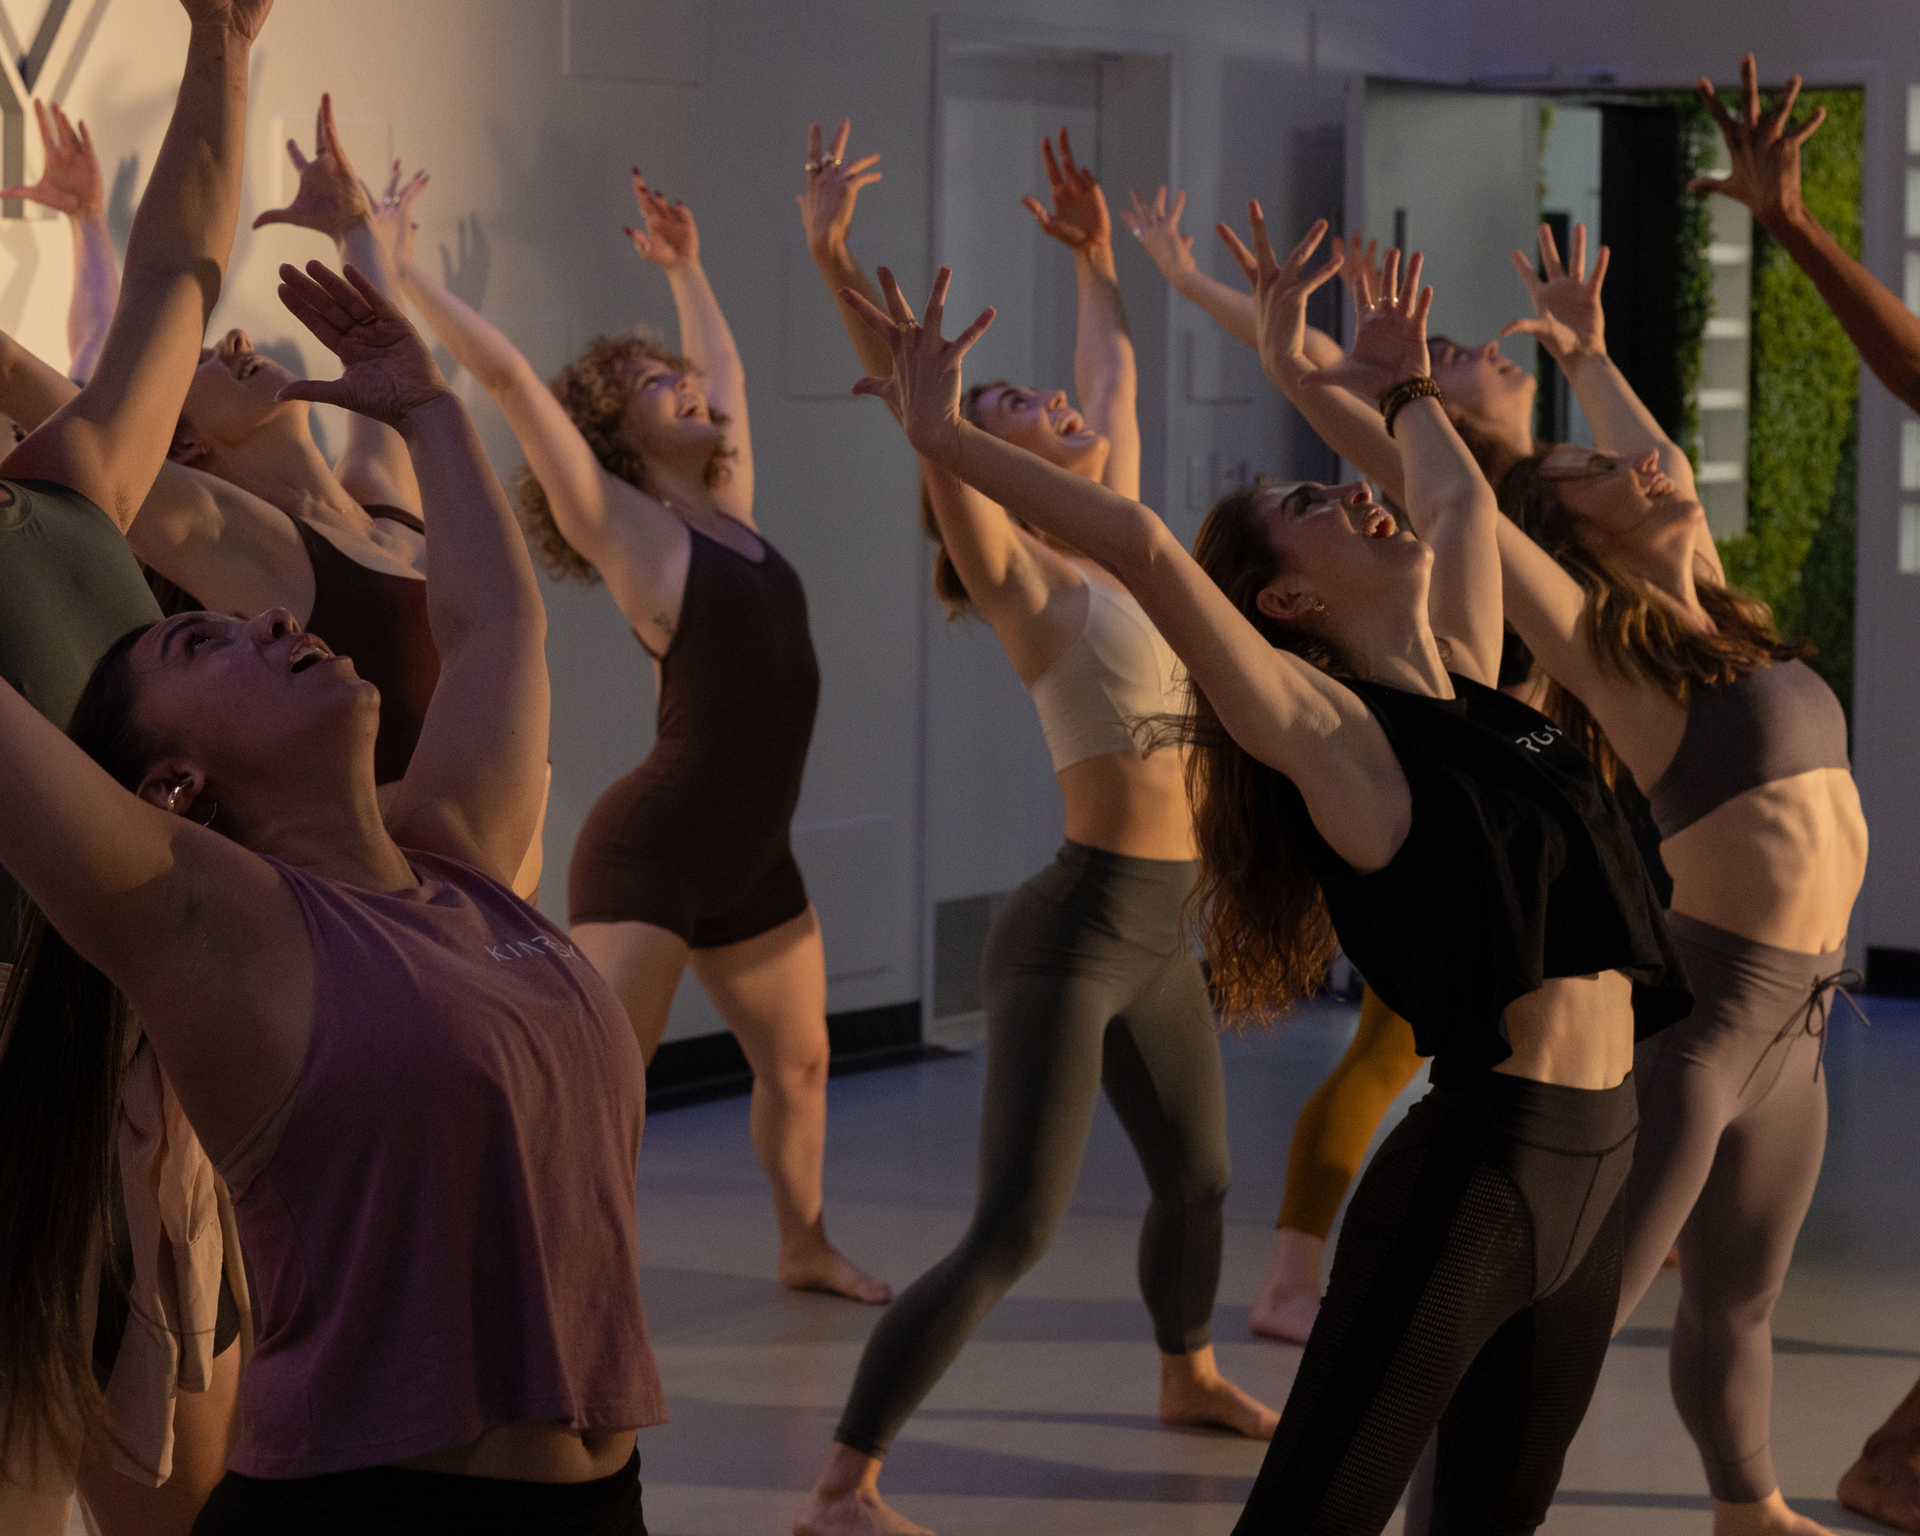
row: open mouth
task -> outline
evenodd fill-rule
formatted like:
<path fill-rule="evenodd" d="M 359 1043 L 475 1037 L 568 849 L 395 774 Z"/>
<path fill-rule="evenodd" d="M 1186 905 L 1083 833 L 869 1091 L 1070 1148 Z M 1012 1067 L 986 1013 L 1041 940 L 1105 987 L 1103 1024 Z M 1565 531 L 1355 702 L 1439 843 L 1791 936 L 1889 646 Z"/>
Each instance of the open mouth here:
<path fill-rule="evenodd" d="M 1650 500 L 1660 500 L 1672 496 L 1676 490 L 1673 480 L 1664 473 L 1656 473 L 1647 482 L 1646 493 Z"/>
<path fill-rule="evenodd" d="M 1369 509 L 1362 527 L 1363 536 L 1374 539 L 1391 539 L 1398 533 L 1398 525 L 1394 517 L 1384 509 L 1376 506 Z"/>
<path fill-rule="evenodd" d="M 1078 412 L 1071 409 L 1063 409 L 1050 414 L 1049 420 L 1056 434 L 1064 437 L 1078 434 L 1085 429 L 1084 421 Z"/>
<path fill-rule="evenodd" d="M 296 675 L 318 662 L 335 658 L 333 653 L 318 637 L 304 636 L 295 645 L 290 654 L 289 672 Z"/>
<path fill-rule="evenodd" d="M 250 379 L 267 361 L 257 353 L 248 353 L 241 360 L 234 374 L 237 381 L 243 382 Z"/>

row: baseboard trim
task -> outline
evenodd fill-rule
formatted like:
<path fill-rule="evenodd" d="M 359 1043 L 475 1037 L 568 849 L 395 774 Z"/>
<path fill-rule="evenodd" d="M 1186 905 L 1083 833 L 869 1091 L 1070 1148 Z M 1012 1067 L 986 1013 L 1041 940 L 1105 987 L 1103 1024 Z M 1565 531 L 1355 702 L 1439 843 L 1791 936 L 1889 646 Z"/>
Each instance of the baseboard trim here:
<path fill-rule="evenodd" d="M 1899 948 L 1869 947 L 1867 954 L 1866 991 L 1872 994 L 1911 999 L 1920 998 L 1920 951 Z"/>
<path fill-rule="evenodd" d="M 737 1041 L 727 1032 L 670 1041 L 659 1047 L 648 1069 L 648 1109 L 650 1113 L 749 1093 L 753 1077 Z M 914 1001 L 829 1015 L 830 1074 L 837 1076 L 956 1054 L 921 1040 L 921 1002 Z"/>

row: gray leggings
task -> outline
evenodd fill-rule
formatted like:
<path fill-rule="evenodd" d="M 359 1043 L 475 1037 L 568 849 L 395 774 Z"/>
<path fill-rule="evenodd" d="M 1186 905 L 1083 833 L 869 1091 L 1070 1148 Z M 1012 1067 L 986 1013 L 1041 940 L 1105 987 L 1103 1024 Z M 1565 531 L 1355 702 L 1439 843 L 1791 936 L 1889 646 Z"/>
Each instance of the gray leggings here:
<path fill-rule="evenodd" d="M 1181 908 L 1196 875 L 1196 864 L 1126 857 L 1068 842 L 1053 863 L 1015 891 L 995 921 L 982 959 L 988 1034 L 976 1209 L 961 1244 L 892 1302 L 866 1346 L 836 1439 L 878 1458 L 996 1301 L 1045 1251 L 1075 1188 L 1099 1092 L 1103 1087 L 1142 1163 L 1152 1193 L 1138 1248 L 1139 1281 L 1162 1352 L 1187 1354 L 1206 1345 L 1221 1259 L 1223 1202 L 1229 1180 L 1222 1062 L 1205 985 L 1181 923 Z"/>
<path fill-rule="evenodd" d="M 1626 1191 L 1626 1250 L 1616 1327 L 1630 1315 L 1678 1239 L 1682 1293 L 1670 1350 L 1670 1388 L 1681 1419 L 1697 1444 L 1713 1498 L 1725 1503 L 1766 1498 L 1777 1486 L 1770 1449 L 1772 1358 L 1770 1320 L 1821 1168 L 1827 1124 L 1826 1090 L 1819 1068 L 1830 989 L 1844 965 L 1844 952 L 1813 955 L 1754 942 L 1676 912 L 1669 924 L 1697 996 L 1694 1014 L 1639 1045 L 1634 1059 L 1640 1114 L 1639 1142 Z"/>

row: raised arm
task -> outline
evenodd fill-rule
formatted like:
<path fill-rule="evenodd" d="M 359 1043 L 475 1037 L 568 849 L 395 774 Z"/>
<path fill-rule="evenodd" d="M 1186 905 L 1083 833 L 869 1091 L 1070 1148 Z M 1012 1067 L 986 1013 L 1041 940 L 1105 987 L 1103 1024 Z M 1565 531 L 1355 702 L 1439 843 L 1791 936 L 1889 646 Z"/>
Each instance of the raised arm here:
<path fill-rule="evenodd" d="M 879 154 L 869 154 L 847 164 L 844 159 L 851 121 L 843 117 L 838 124 L 830 149 L 823 151 L 820 125 L 809 124 L 806 190 L 797 197 L 809 251 L 838 307 L 842 322 L 863 366 L 871 376 L 884 374 L 891 365 L 891 354 L 870 332 L 855 310 L 839 297 L 841 289 L 852 289 L 877 307 L 882 300 L 878 289 L 849 251 L 847 238 L 859 190 L 883 178 L 877 168 Z"/>
<path fill-rule="evenodd" d="M 1406 491 L 1405 509 L 1419 537 L 1435 550 L 1428 606 L 1433 633 L 1449 642 L 1450 669 L 1493 687 L 1497 683 L 1504 628 L 1501 605 L 1501 572 L 1494 525 L 1500 518 L 1493 491 L 1436 398 L 1430 395 L 1401 403 L 1388 431 L 1398 442 Z M 1372 271 L 1362 270 L 1356 293 L 1358 323 L 1352 352 L 1336 367 L 1303 376 L 1307 387 L 1339 387 L 1358 397 L 1382 398 L 1404 383 L 1431 380 L 1425 330 L 1433 290 L 1420 288 L 1421 253 L 1411 256 L 1403 285 L 1399 280 L 1399 252 L 1390 252 L 1377 289 Z M 1256 296 L 1285 278 L 1262 231 L 1256 231 Z"/>
<path fill-rule="evenodd" d="M 44 105 L 36 99 L 33 107 L 45 158 L 39 182 L 0 188 L 0 198 L 32 200 L 66 214 L 74 250 L 74 285 L 68 312 L 67 333 L 70 352 L 69 377 L 78 384 L 91 377 L 117 302 L 119 281 L 114 250 L 105 217 L 104 182 L 85 122 L 70 122 L 58 104 Z"/>
<path fill-rule="evenodd" d="M 1052 205 L 1051 211 L 1031 195 L 1021 199 L 1043 230 L 1073 252 L 1078 298 L 1074 379 L 1079 408 L 1089 424 L 1107 438 L 1110 446 L 1102 483 L 1128 498 L 1138 497 L 1141 451 L 1137 414 L 1137 368 L 1113 256 L 1111 221 L 1101 188 L 1091 169 L 1076 163 L 1066 127 L 1061 127 L 1057 158 L 1051 141 L 1043 138 L 1042 151 Z"/>
<path fill-rule="evenodd" d="M 533 568 L 509 505 L 469 419 L 406 316 L 354 267 L 338 275 L 315 262 L 305 272 L 283 265 L 280 293 L 287 306 L 346 366 L 338 381 L 301 381 L 284 387 L 281 397 L 321 401 L 374 415 L 406 438 L 428 509 L 428 614 L 442 668 L 416 750 L 386 815 L 390 832 L 403 845 L 462 859 L 505 884 L 513 880 L 539 822 L 548 749 L 549 685 L 544 656 L 545 614 Z"/>
<path fill-rule="evenodd" d="M 660 519 L 658 532 L 668 534 L 673 513 L 609 475 L 552 391 L 504 334 L 427 272 L 415 259 L 411 206 L 428 181 L 421 172 L 402 187 L 392 208 L 376 211 L 376 221 L 391 221 L 394 232 L 393 250 L 404 290 L 432 331 L 502 410 L 568 544 L 604 572 L 617 571 L 621 553 L 613 512 L 615 497 Z"/>
<path fill-rule="evenodd" d="M 876 395 L 889 404 L 923 458 L 943 466 L 1009 511 L 1082 550 L 1120 577 L 1184 663 L 1234 739 L 1250 754 L 1295 779 L 1317 824 L 1342 856 L 1362 869 L 1382 866 L 1404 834 L 1409 792 L 1384 738 L 1352 691 L 1293 656 L 1273 648 L 1231 604 L 1151 509 L 975 428 L 959 418 L 960 359 L 993 319 L 988 309 L 950 344 L 939 337 L 948 272 L 944 267 L 936 278 L 923 324 L 917 324 L 889 273 L 880 274 L 891 315 L 875 310 L 866 317 L 878 336 L 888 335 L 894 357 L 891 376 L 860 380 L 856 392 Z"/>
<path fill-rule="evenodd" d="M 1912 410 L 1920 411 L 1920 320 L 1820 225 L 1801 199 L 1801 148 L 1826 119 L 1823 107 L 1802 125 L 1788 122 L 1802 82 L 1793 75 L 1772 111 L 1762 113 L 1754 55 L 1749 51 L 1741 60 L 1742 99 L 1739 117 L 1730 114 L 1709 80 L 1701 77 L 1696 87 L 1713 115 L 1728 148 L 1732 171 L 1724 178 L 1699 178 L 1688 187 L 1693 193 L 1720 193 L 1744 204 L 1809 277 L 1881 383 Z"/>
<path fill-rule="evenodd" d="M 1691 463 L 1683 450 L 1664 431 L 1607 355 L 1601 291 L 1610 256 L 1607 246 L 1600 247 L 1590 276 L 1587 271 L 1587 233 L 1584 225 L 1573 226 L 1568 263 L 1563 263 L 1550 227 L 1542 223 L 1537 233 L 1543 278 L 1524 254 L 1515 250 L 1510 258 L 1535 307 L 1535 315 L 1514 320 L 1502 328 L 1502 335 L 1532 335 L 1554 359 L 1567 378 L 1594 432 L 1596 445 L 1607 452 L 1637 461 L 1653 453 L 1677 494 L 1691 500 L 1697 496 Z M 1725 582 L 1721 562 L 1710 532 L 1702 525 L 1694 553 L 1710 580 Z"/>
<path fill-rule="evenodd" d="M 294 199 L 287 207 L 264 211 L 254 220 L 253 229 L 280 223 L 313 230 L 332 239 L 339 262 L 356 266 L 389 298 L 398 301 L 401 291 L 394 258 L 372 228 L 372 196 L 347 159 L 336 128 L 330 94 L 323 94 L 317 113 L 314 157 L 307 158 L 294 139 L 285 146 L 299 179 Z M 422 501 L 405 442 L 391 427 L 360 414 L 348 415 L 346 446 L 333 470 L 345 491 L 363 505 L 389 505 L 419 516 Z M 397 188 L 390 182 L 387 196 L 392 199 Z"/>
<path fill-rule="evenodd" d="M 640 213 L 641 226 L 625 230 L 638 252 L 665 272 L 675 303 L 682 350 L 703 375 L 702 386 L 712 411 L 728 416 L 727 442 L 735 454 L 726 484 L 713 488 L 716 505 L 731 516 L 752 524 L 754 472 L 744 371 L 732 333 L 699 261 L 699 238 L 693 215 L 684 204 L 648 189 L 637 168 L 631 175 Z"/>
<path fill-rule="evenodd" d="M 0 476 L 53 480 L 95 501 L 124 528 L 131 521 L 166 456 L 231 249 L 240 195 L 249 51 L 273 0 L 183 0 L 191 21 L 188 57 L 173 114 L 129 237 L 120 300 L 94 372 L 81 392 L 0 463 Z"/>
<path fill-rule="evenodd" d="M 1398 505 L 1404 506 L 1406 493 L 1400 451 L 1386 431 L 1379 411 L 1344 388 L 1314 386 L 1303 381 L 1317 369 L 1308 347 L 1305 314 L 1307 297 L 1347 265 L 1348 256 L 1335 244 L 1326 262 L 1309 274 L 1307 264 L 1329 227 L 1320 219 L 1309 230 L 1271 280 L 1261 287 L 1259 258 L 1224 224 L 1217 230 L 1264 304 L 1257 315 L 1258 345 L 1263 371 L 1335 452 L 1358 467 Z M 1255 247 L 1272 251 L 1259 203 L 1249 201 L 1251 234 Z"/>

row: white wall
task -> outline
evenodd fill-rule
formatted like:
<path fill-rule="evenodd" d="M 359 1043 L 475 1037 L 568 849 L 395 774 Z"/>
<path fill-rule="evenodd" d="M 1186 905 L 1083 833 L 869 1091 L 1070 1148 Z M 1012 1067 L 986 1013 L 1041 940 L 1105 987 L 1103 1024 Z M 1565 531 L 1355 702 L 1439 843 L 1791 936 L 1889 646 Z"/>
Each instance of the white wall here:
<path fill-rule="evenodd" d="M 576 46 L 564 73 L 562 0 L 279 0 L 255 57 L 247 190 L 235 258 L 214 326 L 242 325 L 278 354 L 320 369 L 323 355 L 280 311 L 272 291 L 276 264 L 328 253 L 315 235 L 243 227 L 290 187 L 281 141 L 291 132 L 308 141 L 319 92 L 330 90 L 363 175 L 391 152 L 434 173 L 421 213 L 423 254 L 444 251 L 452 284 L 500 324 L 541 370 L 554 370 L 594 333 L 644 320 L 672 326 L 667 288 L 619 235 L 634 214 L 624 172 L 632 163 L 699 215 L 706 265 L 740 341 L 750 377 L 762 524 L 806 578 L 823 675 L 822 708 L 799 816 L 798 846 L 825 921 L 835 1011 L 921 997 L 923 645 L 981 645 L 986 638 L 926 625 L 927 552 L 916 525 L 911 457 L 881 407 L 840 394 L 857 373 L 801 245 L 795 209 L 808 120 L 853 116 L 855 151 L 881 150 L 886 180 L 863 195 L 853 243 L 864 261 L 888 260 L 913 292 L 928 277 L 934 15 L 986 32 L 1135 33 L 1173 44 L 1174 182 L 1189 189 L 1188 224 L 1211 271 L 1230 272 L 1209 229 L 1216 216 L 1244 223 L 1244 196 L 1258 194 L 1281 232 L 1339 205 L 1344 81 L 1350 70 L 1452 79 L 1466 72 L 1468 0 L 1335 0 L 1316 9 L 1270 0 L 1019 0 L 935 6 L 924 1 L 570 0 Z M 555 772 L 543 905 L 564 916 L 565 867 L 578 824 L 600 789 L 639 760 L 651 740 L 653 686 L 639 650 L 601 591 L 549 585 Z M 1306 451 L 1306 433 L 1196 310 L 1172 309 L 1163 364 L 1143 387 L 1164 392 L 1166 516 L 1188 535 L 1220 479 L 1245 468 L 1283 471 Z M 112 0 L 63 101 L 90 124 L 114 188 L 113 219 L 122 240 L 169 112 L 187 28 L 174 0 Z M 62 363 L 70 250 L 58 221 L 0 220 L 0 326 Z M 468 395 L 502 473 L 522 462 L 497 412 Z M 718 1027 L 689 986 L 676 1010 L 675 1035 Z M 1131 282 L 1153 275 L 1124 234 L 1119 259 Z M 1035 145 L 1030 188 L 1044 189 Z M 1029 216 L 1008 206 L 1009 231 Z"/>

